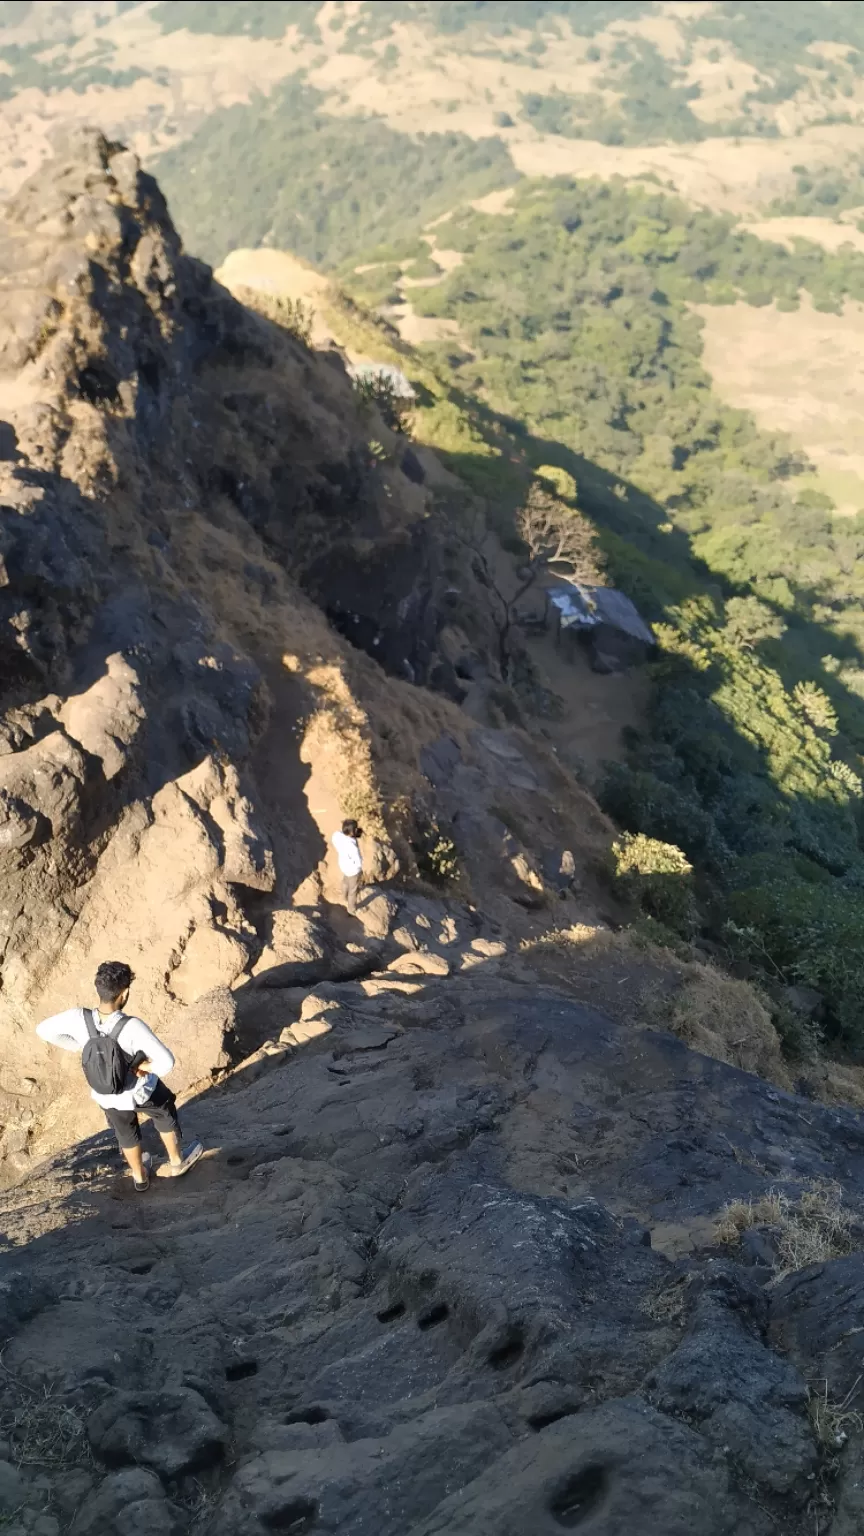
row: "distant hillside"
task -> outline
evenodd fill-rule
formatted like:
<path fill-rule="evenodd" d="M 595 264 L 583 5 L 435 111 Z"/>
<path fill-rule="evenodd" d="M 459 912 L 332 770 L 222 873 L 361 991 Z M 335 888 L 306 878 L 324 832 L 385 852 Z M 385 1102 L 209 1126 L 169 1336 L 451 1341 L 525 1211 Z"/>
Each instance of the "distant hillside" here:
<path fill-rule="evenodd" d="M 334 155 L 350 179 L 365 152 L 409 187 L 416 179 L 417 135 L 458 134 L 484 144 L 481 170 L 493 153 L 485 141 L 495 138 L 519 170 L 533 174 L 656 174 L 666 184 L 706 204 L 755 210 L 776 202 L 801 213 L 854 204 L 864 157 L 864 15 L 855 0 L 700 4 L 549 0 L 545 3 L 392 3 L 388 0 L 291 0 L 178 0 L 31 5 L 24 1 L 0 6 L 0 118 L 9 152 L 0 171 L 0 191 L 12 191 L 49 151 L 51 128 L 59 121 L 95 119 L 149 157 L 171 150 L 165 173 L 177 183 L 199 167 L 217 164 L 227 187 L 206 217 L 197 211 L 189 231 L 229 249 L 237 238 L 282 225 L 278 172 L 289 172 L 281 205 L 310 191 L 313 166 Z M 461 168 L 426 145 L 421 198 L 458 180 Z M 317 133 L 298 121 L 299 90 L 313 89 Z M 360 181 L 358 202 L 380 193 L 380 176 L 372 188 Z M 342 195 L 338 175 L 321 183 L 327 195 Z M 412 138 L 414 163 L 403 140 L 387 138 L 384 129 Z M 830 167 L 830 191 L 823 197 L 819 182 L 824 167 Z"/>
<path fill-rule="evenodd" d="M 159 159 L 159 175 L 170 199 L 181 211 L 180 222 L 188 246 L 215 263 L 232 247 L 268 244 L 289 248 L 321 265 L 334 266 L 368 246 L 404 238 L 451 209 L 454 203 L 511 184 L 519 177 L 505 145 L 496 137 L 478 141 L 458 132 L 411 135 L 391 129 L 382 119 L 370 116 L 347 121 L 327 115 L 323 93 L 292 79 L 249 104 L 225 108 L 209 116 L 194 136 Z"/>

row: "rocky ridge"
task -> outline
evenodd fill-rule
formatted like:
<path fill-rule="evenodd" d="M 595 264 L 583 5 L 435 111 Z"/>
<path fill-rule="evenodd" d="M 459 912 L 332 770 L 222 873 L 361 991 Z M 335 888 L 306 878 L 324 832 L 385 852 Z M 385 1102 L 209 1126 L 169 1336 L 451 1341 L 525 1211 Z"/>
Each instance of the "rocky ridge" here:
<path fill-rule="evenodd" d="M 8 207 L 0 238 L 0 860 L 3 1066 L 0 1310 L 0 1524 L 14 1536 L 120 1536 L 142 1527 L 164 1536 L 336 1532 L 349 1536 L 516 1536 L 557 1532 L 853 1536 L 863 1515 L 864 1131 L 856 1112 L 823 1106 L 539 985 L 525 958 L 562 913 L 600 932 L 603 897 L 590 872 L 611 831 L 588 795 L 523 731 L 481 723 L 457 707 L 441 635 L 453 629 L 445 548 L 435 537 L 424 487 L 402 471 L 398 445 L 360 413 L 339 351 L 318 352 L 235 301 L 179 246 L 158 189 L 126 151 L 90 131 L 71 143 Z M 137 970 L 135 1005 L 179 1051 L 186 1128 L 204 1137 L 208 1154 L 189 1179 L 136 1197 L 81 1087 L 78 1065 L 37 1054 L 32 1022 L 84 993 L 95 962 L 123 954 Z M 336 907 L 328 834 L 350 812 L 363 816 L 372 884 L 355 923 Z M 382 584 L 381 630 L 354 647 L 338 634 L 351 564 Z M 463 884 L 445 900 L 422 882 L 418 857 L 438 820 L 458 828 Z M 462 571 L 465 639 L 493 673 L 483 594 Z M 825 1211 L 819 1246 L 790 1251 L 788 1211 Z M 767 1071 L 768 1034 L 748 1041 L 739 1059 Z"/>
<path fill-rule="evenodd" d="M 75 1093 L 76 1065 L 34 1053 L 31 1024 L 88 988 L 94 958 L 124 953 L 137 973 L 136 1007 L 181 1048 L 180 1091 L 208 1081 L 244 1052 L 256 1028 L 249 994 L 238 1034 L 236 990 L 266 971 L 268 985 L 370 969 L 397 956 L 393 902 L 372 896 L 361 927 L 332 930 L 325 901 L 335 886 L 327 845 L 343 814 L 359 814 L 367 830 L 366 864 L 373 876 L 416 872 L 415 853 L 444 812 L 464 818 L 466 902 L 478 884 L 490 919 L 536 906 L 545 886 L 537 850 L 556 861 L 574 841 L 599 854 L 609 835 L 598 809 L 540 746 L 474 724 L 446 696 L 450 671 L 437 639 L 453 618 L 444 600 L 453 586 L 427 522 L 427 493 L 401 471 L 395 438 L 361 411 L 339 351 L 314 352 L 294 335 L 238 304 L 201 264 L 183 254 L 158 188 L 130 153 L 90 130 L 71 140 L 6 209 L 0 237 L 0 849 L 3 1074 L 0 1080 L 0 1170 L 17 1177 L 39 1155 L 98 1125 Z M 323 610 L 344 610 L 344 572 L 380 595 L 380 632 L 365 641 L 391 674 L 331 629 Z M 482 655 L 489 615 L 467 569 L 463 604 Z M 528 785 L 527 848 L 500 817 Z M 397 679 L 406 669 L 445 690 L 434 694 Z M 391 445 L 382 462 L 369 453 L 370 431 Z"/>

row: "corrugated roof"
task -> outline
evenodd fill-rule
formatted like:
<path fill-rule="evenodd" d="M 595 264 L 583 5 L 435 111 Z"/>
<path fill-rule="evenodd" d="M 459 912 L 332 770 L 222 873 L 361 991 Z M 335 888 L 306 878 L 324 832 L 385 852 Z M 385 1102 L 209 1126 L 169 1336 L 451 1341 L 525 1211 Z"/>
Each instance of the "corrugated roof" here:
<path fill-rule="evenodd" d="M 616 589 L 609 587 L 590 587 L 572 584 L 549 589 L 549 599 L 559 612 L 561 626 L 567 628 L 592 628 L 603 623 L 631 636 L 647 646 L 655 644 L 653 634 L 630 599 Z"/>

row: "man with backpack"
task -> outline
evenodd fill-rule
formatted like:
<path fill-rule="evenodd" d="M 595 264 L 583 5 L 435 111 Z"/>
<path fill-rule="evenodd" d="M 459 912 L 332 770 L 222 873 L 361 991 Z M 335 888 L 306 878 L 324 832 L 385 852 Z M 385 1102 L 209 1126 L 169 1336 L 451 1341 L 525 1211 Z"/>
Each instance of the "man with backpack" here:
<path fill-rule="evenodd" d="M 94 979 L 99 1004 L 97 1008 L 76 1007 L 39 1023 L 35 1032 L 50 1045 L 81 1052 L 82 1067 L 94 1100 L 102 1107 L 133 1177 L 135 1191 L 145 1192 L 149 1186 L 150 1154 L 142 1151 L 139 1115 L 146 1115 L 157 1129 L 169 1159 L 156 1170 L 157 1177 L 180 1177 L 203 1155 L 203 1145 L 196 1141 L 183 1150 L 175 1096 L 160 1078 L 174 1067 L 174 1056 L 139 1017 L 123 1013 L 134 977 L 129 965 L 121 962 L 101 963 Z"/>

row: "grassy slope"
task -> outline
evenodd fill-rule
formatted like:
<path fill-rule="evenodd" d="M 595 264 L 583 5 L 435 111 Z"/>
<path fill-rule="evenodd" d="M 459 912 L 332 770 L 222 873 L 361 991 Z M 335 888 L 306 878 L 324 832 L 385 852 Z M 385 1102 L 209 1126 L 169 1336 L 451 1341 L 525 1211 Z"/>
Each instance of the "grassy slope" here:
<path fill-rule="evenodd" d="M 631 742 L 631 763 L 610 775 L 605 805 L 626 828 L 684 847 L 695 867 L 700 927 L 760 970 L 767 981 L 802 980 L 826 992 L 830 1027 L 852 1042 L 864 1034 L 862 921 L 864 869 L 858 834 L 861 788 L 856 771 L 864 744 L 860 648 L 864 630 L 864 585 L 857 551 L 864 552 L 862 519 L 832 524 L 818 495 L 794 489 L 802 466 L 787 442 L 758 431 L 748 416 L 721 406 L 700 363 L 701 339 L 687 301 L 743 291 L 756 306 L 774 291 L 792 301 L 807 284 L 827 307 L 860 288 L 864 259 L 848 253 L 840 265 L 815 248 L 788 253 L 658 195 L 593 184 L 521 185 L 506 218 L 466 213 L 446 226 L 448 243 L 466 252 L 464 262 L 436 287 L 410 291 L 419 307 L 458 321 L 467 349 L 437 348 L 438 377 L 450 381 L 451 408 L 478 394 L 488 403 L 477 419 L 488 432 L 503 415 L 515 428 L 495 468 L 501 478 L 552 463 L 576 476 L 580 506 L 596 520 L 615 577 L 655 619 L 662 649 L 651 734 Z M 449 460 L 455 469 L 477 468 L 473 453 Z"/>

